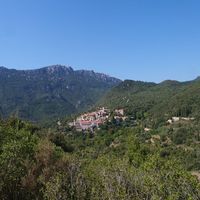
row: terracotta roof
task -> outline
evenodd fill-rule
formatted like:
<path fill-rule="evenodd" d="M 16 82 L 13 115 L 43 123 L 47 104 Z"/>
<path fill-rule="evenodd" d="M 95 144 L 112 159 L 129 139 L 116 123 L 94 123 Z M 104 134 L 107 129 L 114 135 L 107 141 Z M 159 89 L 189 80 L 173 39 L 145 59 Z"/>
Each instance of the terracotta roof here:
<path fill-rule="evenodd" d="M 80 121 L 80 125 L 91 125 L 92 123 L 92 121 Z"/>

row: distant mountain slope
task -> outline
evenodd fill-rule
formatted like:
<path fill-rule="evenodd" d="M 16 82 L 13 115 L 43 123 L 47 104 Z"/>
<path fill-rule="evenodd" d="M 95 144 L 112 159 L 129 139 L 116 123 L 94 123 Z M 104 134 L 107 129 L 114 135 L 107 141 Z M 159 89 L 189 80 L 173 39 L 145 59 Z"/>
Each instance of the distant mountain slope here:
<path fill-rule="evenodd" d="M 200 111 L 200 81 L 197 79 L 193 80 L 195 81 L 185 82 L 172 81 L 168 80 L 163 82 L 159 84 L 135 81 L 126 80 L 117 86 L 112 89 L 100 100 L 99 104 L 113 108 L 124 108 L 128 114 L 135 115 L 135 117 L 143 117 L 147 115 L 150 115 L 158 118 L 162 117 L 178 116 L 195 116 L 199 115 Z"/>
<path fill-rule="evenodd" d="M 0 67 L 0 114 L 4 117 L 14 114 L 22 118 L 35 121 L 51 119 L 82 111 L 95 104 L 98 99 L 107 91 L 114 86 L 120 83 L 120 79 L 113 78 L 101 73 L 96 73 L 92 71 L 80 70 L 76 71 L 69 67 L 59 65 L 55 65 L 34 70 L 20 70 L 8 69 L 4 67 Z"/>

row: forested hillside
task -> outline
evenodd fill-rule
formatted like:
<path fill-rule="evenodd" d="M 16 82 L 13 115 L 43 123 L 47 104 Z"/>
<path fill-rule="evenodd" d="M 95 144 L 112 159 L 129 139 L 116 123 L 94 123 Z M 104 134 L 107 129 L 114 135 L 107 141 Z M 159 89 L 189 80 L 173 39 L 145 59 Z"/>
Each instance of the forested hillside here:
<path fill-rule="evenodd" d="M 40 69 L 32 70 L 17 70 L 0 67 L 0 115 L 3 117 L 7 117 L 11 115 L 14 115 L 24 119 L 35 121 L 45 121 L 61 117 L 83 111 L 94 105 L 98 99 L 102 97 L 102 95 L 112 87 L 118 84 L 121 80 L 110 77 L 104 74 L 96 73 L 92 71 L 80 70 L 76 71 L 69 67 L 58 65 L 46 67 Z"/>
<path fill-rule="evenodd" d="M 169 118 L 173 116 L 192 117 L 199 117 L 200 109 L 200 82 L 197 78 L 196 80 L 188 82 L 169 81 L 165 81 L 159 84 L 151 83 L 136 81 L 126 80 L 111 90 L 103 97 L 99 103 L 101 105 L 107 106 L 110 108 L 125 108 L 127 113 L 128 114 L 138 118 L 152 117 L 153 119 L 158 118 L 156 119 L 165 118 Z"/>
<path fill-rule="evenodd" d="M 36 200 L 59 200 L 142 200 L 200 200 L 200 194 L 200 115 L 200 79 L 188 82 L 166 81 L 159 84 L 128 80 L 121 82 L 117 79 L 110 78 L 104 75 L 86 71 L 79 71 L 75 72 L 70 68 L 54 66 L 33 71 L 15 71 L 1 68 L 3 76 L 1 90 L 1 113 L 5 116 L 5 109 L 17 110 L 19 116 L 36 120 L 51 119 L 55 117 L 62 117 L 59 121 L 52 120 L 50 126 L 31 124 L 15 117 L 0 120 L 0 199 L 7 200 Z M 99 98 L 98 104 L 110 108 L 106 119 L 97 127 L 93 127 L 83 130 L 77 130 L 75 126 L 69 125 L 75 118 L 62 116 L 86 109 L 90 105 L 94 105 Z M 120 114 L 116 115 L 115 108 L 124 108 L 125 112 L 120 119 Z M 81 98 L 83 104 L 74 105 L 76 98 Z M 101 99 L 104 92 L 108 91 L 105 96 Z M 21 115 L 28 111 L 30 115 Z M 26 85 L 20 80 L 27 80 Z M 88 120 L 92 117 L 88 113 Z M 20 91 L 26 91 L 23 95 Z M 23 101 L 27 99 L 27 104 Z"/>

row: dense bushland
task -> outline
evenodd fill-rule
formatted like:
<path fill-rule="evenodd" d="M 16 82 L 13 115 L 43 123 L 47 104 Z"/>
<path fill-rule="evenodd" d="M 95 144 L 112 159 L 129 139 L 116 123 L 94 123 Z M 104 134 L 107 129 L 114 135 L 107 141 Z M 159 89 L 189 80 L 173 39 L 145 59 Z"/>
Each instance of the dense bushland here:
<path fill-rule="evenodd" d="M 14 118 L 0 122 L 0 199 L 48 199 L 52 200 L 63 199 L 78 199 L 115 200 L 128 199 L 139 200 L 144 199 L 148 200 L 152 199 L 185 200 L 198 200 L 200 197 L 200 185 L 196 177 L 191 174 L 185 163 L 186 159 L 184 155 L 189 155 L 183 149 L 177 152 L 177 143 L 186 143 L 185 139 L 180 139 L 182 129 L 176 130 L 172 137 L 172 143 L 168 144 L 166 142 L 169 132 L 169 127 L 164 127 L 160 130 L 154 130 L 150 133 L 143 133 L 141 126 L 125 128 L 122 124 L 117 127 L 110 123 L 99 131 L 94 135 L 87 133 L 76 133 L 70 129 L 63 131 L 50 129 L 46 130 Z M 158 131 L 163 138 L 153 143 L 148 141 L 154 134 Z M 196 166 L 190 166 L 191 168 L 195 167 L 199 169 L 199 165 L 197 161 L 193 160 Z"/>

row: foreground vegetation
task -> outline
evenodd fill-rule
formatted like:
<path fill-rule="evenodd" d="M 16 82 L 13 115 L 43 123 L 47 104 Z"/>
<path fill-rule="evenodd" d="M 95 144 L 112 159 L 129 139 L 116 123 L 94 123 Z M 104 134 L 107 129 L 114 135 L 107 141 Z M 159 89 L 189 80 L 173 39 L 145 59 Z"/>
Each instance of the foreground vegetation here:
<path fill-rule="evenodd" d="M 143 121 L 134 126 L 121 122 L 116 124 L 116 121 L 109 122 L 102 127 L 95 135 L 89 132 L 77 133 L 73 130 L 65 126 L 54 129 L 42 129 L 34 125 L 13 118 L 5 121 L 1 120 L 0 127 L 0 199 L 6 200 L 17 199 L 44 199 L 55 200 L 75 199 L 118 200 L 127 200 L 131 199 L 136 200 L 157 200 L 161 199 L 172 200 L 198 200 L 200 197 L 200 184 L 196 177 L 190 174 L 192 170 L 196 171 L 200 170 L 200 164 L 198 158 L 200 152 L 198 142 L 198 123 L 192 125 L 193 129 L 191 129 L 190 124 L 175 124 L 173 126 L 164 126 L 154 129 L 149 132 L 144 132 L 143 125 Z M 191 130 L 191 135 L 187 130 Z"/>

